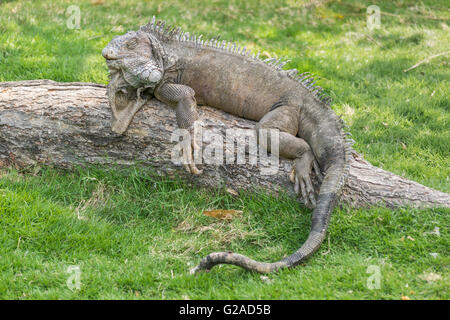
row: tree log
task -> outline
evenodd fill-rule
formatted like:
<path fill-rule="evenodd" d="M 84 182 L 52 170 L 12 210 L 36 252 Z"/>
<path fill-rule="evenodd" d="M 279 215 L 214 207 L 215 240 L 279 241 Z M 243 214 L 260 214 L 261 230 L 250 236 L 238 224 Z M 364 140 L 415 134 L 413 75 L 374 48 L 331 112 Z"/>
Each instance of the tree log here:
<path fill-rule="evenodd" d="M 109 108 L 104 85 L 88 83 L 60 83 L 47 80 L 35 80 L 30 81 L 0 83 L 0 166 L 13 164 L 20 167 L 39 164 L 50 165 L 69 168 L 75 164 L 144 165 L 153 167 L 158 173 L 172 175 L 176 173 L 193 180 L 199 185 L 212 186 L 224 185 L 235 190 L 242 189 L 260 188 L 270 191 L 276 192 L 282 189 L 294 196 L 293 187 L 288 178 L 291 168 L 291 161 L 280 159 L 278 172 L 272 175 L 262 175 L 259 166 L 247 164 L 201 165 L 203 174 L 192 176 L 186 173 L 182 167 L 171 162 L 171 152 L 175 144 L 171 139 L 171 134 L 177 127 L 173 109 L 154 99 L 149 101 L 135 116 L 127 132 L 123 136 L 111 132 L 111 112 Z M 382 205 L 393 207 L 407 205 L 415 207 L 450 207 L 450 195 L 427 187 L 371 165 L 355 152 L 352 157 L 349 178 L 342 192 L 341 201 L 355 207 Z M 227 128 L 252 129 L 254 122 L 233 116 L 218 110 L 201 106 L 199 111 L 204 128 L 223 136 Z"/>

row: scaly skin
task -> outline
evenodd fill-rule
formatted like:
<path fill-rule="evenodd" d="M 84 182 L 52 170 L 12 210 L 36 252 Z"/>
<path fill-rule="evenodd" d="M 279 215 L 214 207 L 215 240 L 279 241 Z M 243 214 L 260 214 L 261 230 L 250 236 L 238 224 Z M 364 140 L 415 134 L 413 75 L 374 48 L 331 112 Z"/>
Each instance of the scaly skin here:
<path fill-rule="evenodd" d="M 144 100 L 143 96 L 152 96 L 176 108 L 177 122 L 180 128 L 192 130 L 194 121 L 198 118 L 196 104 L 205 104 L 244 118 L 258 121 L 256 130 L 279 129 L 279 155 L 294 161 L 291 177 L 295 190 L 306 204 L 314 208 L 310 233 L 305 243 L 293 254 L 275 263 L 262 263 L 232 252 L 218 252 L 208 255 L 191 272 L 210 269 L 215 265 L 223 263 L 237 265 L 252 271 L 264 273 L 295 266 L 311 256 L 320 246 L 325 236 L 331 214 L 348 175 L 350 147 L 342 131 L 340 120 L 329 106 L 329 100 L 321 92 L 321 88 L 313 86 L 313 79 L 307 74 L 297 75 L 297 70 L 282 70 L 283 62 L 273 60 L 263 61 L 257 56 L 250 57 L 247 51 L 224 41 L 210 40 L 205 42 L 196 36 L 191 36 L 177 29 L 165 28 L 165 23 L 154 19 L 136 32 L 130 32 L 112 40 L 102 52 L 110 69 L 111 77 L 108 93 L 115 120 L 113 128 L 120 128 L 116 132 L 123 133 Z M 129 92 L 136 90 L 136 101 L 133 106 L 126 105 L 119 114 L 115 94 L 119 91 Z M 188 163 L 185 167 L 190 172 L 196 174 L 200 173 L 193 162 L 191 149 L 184 155 Z M 317 198 L 311 180 L 312 170 L 322 181 Z M 269 150 L 271 146 L 260 140 L 261 145 Z M 191 148 L 196 147 L 194 140 Z"/>

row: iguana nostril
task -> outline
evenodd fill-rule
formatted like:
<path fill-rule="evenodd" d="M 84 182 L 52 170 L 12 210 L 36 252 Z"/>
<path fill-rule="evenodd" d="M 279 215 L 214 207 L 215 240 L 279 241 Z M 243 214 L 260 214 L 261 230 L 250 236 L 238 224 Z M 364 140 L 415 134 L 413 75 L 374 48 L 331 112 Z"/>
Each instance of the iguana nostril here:
<path fill-rule="evenodd" d="M 102 51 L 102 56 L 106 59 L 108 59 L 108 55 L 109 51 L 107 48 L 104 48 Z"/>

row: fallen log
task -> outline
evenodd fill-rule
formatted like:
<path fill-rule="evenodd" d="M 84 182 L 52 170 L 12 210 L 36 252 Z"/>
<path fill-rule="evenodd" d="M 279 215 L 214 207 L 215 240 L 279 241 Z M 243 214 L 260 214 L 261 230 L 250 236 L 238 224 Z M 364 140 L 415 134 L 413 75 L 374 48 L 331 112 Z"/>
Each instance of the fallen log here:
<path fill-rule="evenodd" d="M 193 180 L 199 185 L 216 187 L 221 184 L 235 190 L 242 189 L 260 188 L 275 192 L 282 189 L 293 195 L 293 187 L 288 178 L 291 168 L 291 161 L 281 159 L 276 173 L 271 175 L 262 175 L 258 165 L 240 164 L 202 165 L 203 173 L 195 177 L 185 173 L 183 168 L 171 162 L 171 153 L 175 144 L 171 139 L 172 132 L 177 128 L 174 110 L 153 98 L 135 116 L 127 132 L 122 136 L 111 131 L 111 112 L 109 108 L 104 85 L 89 83 L 60 83 L 47 80 L 28 81 L 0 83 L 0 167 L 13 164 L 20 167 L 38 164 L 69 168 L 76 164 L 144 165 L 153 167 L 156 173 L 174 175 L 175 173 Z M 416 207 L 450 207 L 450 195 L 427 187 L 371 165 L 355 152 L 352 156 L 349 178 L 341 196 L 341 201 L 355 207 L 382 205 L 393 207 L 405 205 Z M 253 129 L 254 123 L 208 107 L 198 107 L 204 128 L 222 136 L 228 128 Z"/>

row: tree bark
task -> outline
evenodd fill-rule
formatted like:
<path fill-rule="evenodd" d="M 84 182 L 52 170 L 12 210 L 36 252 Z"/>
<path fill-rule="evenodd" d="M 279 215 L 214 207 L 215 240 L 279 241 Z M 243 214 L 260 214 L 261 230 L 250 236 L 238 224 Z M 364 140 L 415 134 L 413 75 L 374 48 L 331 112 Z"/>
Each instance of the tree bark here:
<path fill-rule="evenodd" d="M 222 184 L 234 190 L 258 188 L 276 192 L 282 189 L 293 195 L 293 187 L 288 178 L 291 168 L 291 161 L 280 159 L 278 171 L 272 175 L 261 174 L 259 165 L 244 164 L 202 165 L 203 173 L 197 176 L 188 175 L 181 166 L 173 164 L 171 160 L 171 152 L 175 144 L 171 139 L 172 132 L 177 128 L 173 109 L 154 99 L 149 101 L 136 115 L 124 136 L 111 132 L 111 112 L 109 108 L 104 85 L 88 83 L 60 83 L 47 80 L 33 80 L 29 81 L 0 83 L 0 167 L 13 164 L 20 167 L 41 164 L 69 168 L 75 164 L 145 165 L 153 167 L 158 173 L 171 175 L 178 174 L 193 180 L 199 185 L 215 187 Z M 450 195 L 427 187 L 371 165 L 355 152 L 352 157 L 349 178 L 342 192 L 341 201 L 355 207 L 382 205 L 393 207 L 408 205 L 415 207 L 450 207 Z M 218 110 L 207 107 L 199 107 L 199 111 L 205 130 L 224 136 L 226 129 L 232 128 L 253 129 L 254 122 L 233 116 Z M 207 138 L 203 146 L 209 144 Z"/>

